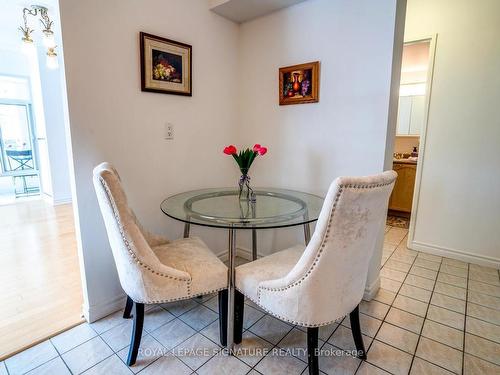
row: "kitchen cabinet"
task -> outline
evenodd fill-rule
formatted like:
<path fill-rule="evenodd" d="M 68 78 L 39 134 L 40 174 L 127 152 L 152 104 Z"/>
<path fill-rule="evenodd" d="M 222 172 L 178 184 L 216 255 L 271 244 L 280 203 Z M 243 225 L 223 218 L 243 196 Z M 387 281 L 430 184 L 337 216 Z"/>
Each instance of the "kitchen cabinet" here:
<path fill-rule="evenodd" d="M 389 201 L 389 209 L 404 212 L 410 213 L 412 208 L 412 203 L 415 184 L 416 170 L 417 165 L 412 163 L 399 162 L 395 161 L 393 165 L 393 170 L 397 172 L 398 176 L 396 180 L 394 188 Z"/>

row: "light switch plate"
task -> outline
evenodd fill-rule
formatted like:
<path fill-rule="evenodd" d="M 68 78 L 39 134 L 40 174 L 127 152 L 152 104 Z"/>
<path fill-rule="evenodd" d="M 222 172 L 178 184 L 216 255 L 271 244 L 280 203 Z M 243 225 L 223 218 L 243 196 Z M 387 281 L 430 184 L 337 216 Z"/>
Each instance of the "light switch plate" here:
<path fill-rule="evenodd" d="M 165 125 L 164 139 L 169 140 L 173 140 L 174 138 L 174 125 L 171 123 L 167 122 Z"/>

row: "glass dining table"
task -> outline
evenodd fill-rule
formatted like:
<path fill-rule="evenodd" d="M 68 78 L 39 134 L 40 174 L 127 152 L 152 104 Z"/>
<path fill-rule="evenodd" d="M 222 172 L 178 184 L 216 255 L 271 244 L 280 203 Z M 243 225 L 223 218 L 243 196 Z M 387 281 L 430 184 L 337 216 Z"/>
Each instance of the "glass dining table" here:
<path fill-rule="evenodd" d="M 258 188 L 254 190 L 254 197 L 253 201 L 240 199 L 239 190 L 232 188 L 213 188 L 184 192 L 165 199 L 161 204 L 161 210 L 168 216 L 184 223 L 184 238 L 189 237 L 191 225 L 197 225 L 224 229 L 228 229 L 228 306 L 227 347 L 231 352 L 233 347 L 234 306 L 236 230 L 252 230 L 252 259 L 257 260 L 257 230 L 299 226 L 303 227 L 305 244 L 310 241 L 310 223 L 317 221 L 323 202 L 323 198 L 309 193 L 283 189 L 267 188 Z"/>

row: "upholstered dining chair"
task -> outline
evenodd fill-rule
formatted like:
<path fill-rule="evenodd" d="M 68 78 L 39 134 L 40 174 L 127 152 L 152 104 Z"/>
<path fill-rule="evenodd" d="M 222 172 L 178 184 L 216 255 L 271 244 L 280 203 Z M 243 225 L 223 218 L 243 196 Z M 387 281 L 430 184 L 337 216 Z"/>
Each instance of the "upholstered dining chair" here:
<path fill-rule="evenodd" d="M 220 329 L 221 339 L 226 337 L 227 296 L 228 274 L 227 268 L 199 238 L 183 238 L 172 242 L 161 236 L 154 235 L 141 226 L 134 213 L 130 208 L 118 174 L 114 167 L 108 163 L 102 163 L 93 170 L 93 181 L 122 288 L 128 296 L 125 308 L 124 318 L 130 318 L 133 307 L 133 325 L 131 341 L 127 362 L 129 366 L 135 364 L 141 339 L 144 317 L 144 305 L 163 303 L 186 299 L 219 291 L 219 301 L 226 306 L 220 306 Z"/>
<path fill-rule="evenodd" d="M 358 306 L 363 297 L 370 259 L 374 251 L 376 240 L 384 223 L 389 199 L 397 174 L 393 171 L 388 171 L 378 175 L 363 177 L 339 177 L 331 185 L 326 196 L 313 236 L 304 251 L 304 246 L 296 246 L 237 267 L 235 274 L 235 285 L 237 290 L 235 298 L 235 343 L 241 343 L 243 319 L 244 295 L 272 315 L 284 321 L 307 328 L 307 339 L 309 374 L 319 374 L 317 349 L 319 328 L 349 314 L 352 332 L 359 358 L 367 359 L 360 328 Z"/>

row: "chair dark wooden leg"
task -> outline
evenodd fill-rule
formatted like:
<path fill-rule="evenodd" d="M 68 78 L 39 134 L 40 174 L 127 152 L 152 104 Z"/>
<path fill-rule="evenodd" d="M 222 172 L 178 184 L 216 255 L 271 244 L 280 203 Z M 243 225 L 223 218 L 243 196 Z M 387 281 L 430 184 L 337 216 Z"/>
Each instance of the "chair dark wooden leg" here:
<path fill-rule="evenodd" d="M 360 326 L 359 317 L 359 304 L 350 314 L 350 321 L 352 333 L 356 348 L 358 352 L 358 358 L 362 359 L 366 359 L 367 357 L 364 345 Z"/>
<path fill-rule="evenodd" d="M 318 342 L 319 330 L 318 326 L 313 328 L 307 328 L 307 349 L 308 361 L 309 375 L 319 375 L 318 350 Z"/>
<path fill-rule="evenodd" d="M 133 326 L 130 346 L 127 361 L 127 365 L 131 366 L 135 364 L 141 340 L 143 327 L 144 317 L 144 304 L 140 303 L 134 302 Z"/>
<path fill-rule="evenodd" d="M 226 289 L 218 292 L 219 315 L 219 323 L 220 341 L 221 345 L 225 347 L 227 344 L 227 323 L 228 301 L 228 290 Z"/>
<path fill-rule="evenodd" d="M 242 340 L 243 325 L 244 317 L 244 302 L 245 298 L 243 294 L 236 290 L 235 291 L 235 297 L 234 320 L 234 344 L 240 344 Z"/>
<path fill-rule="evenodd" d="M 133 305 L 133 301 L 128 295 L 127 298 L 126 305 L 124 310 L 123 317 L 125 319 L 129 319 L 132 317 L 131 313 Z"/>

